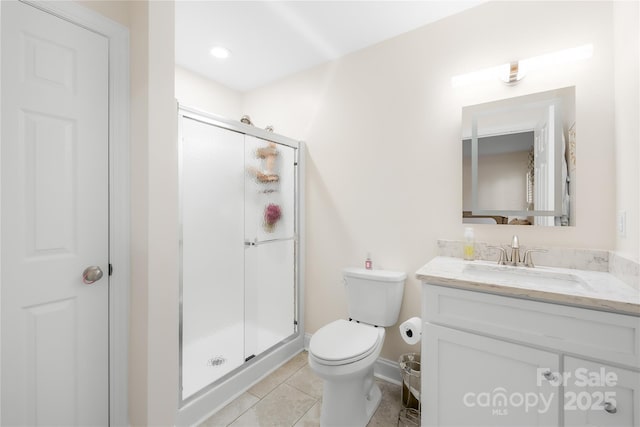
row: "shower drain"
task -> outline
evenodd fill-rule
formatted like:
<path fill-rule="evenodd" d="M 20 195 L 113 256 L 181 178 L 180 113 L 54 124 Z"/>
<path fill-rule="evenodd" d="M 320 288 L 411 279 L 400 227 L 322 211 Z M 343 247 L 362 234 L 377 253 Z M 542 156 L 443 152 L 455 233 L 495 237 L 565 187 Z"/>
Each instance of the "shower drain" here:
<path fill-rule="evenodd" d="M 227 361 L 226 360 L 224 357 L 220 356 L 215 356 L 207 361 L 207 366 L 215 367 L 223 364 Z"/>

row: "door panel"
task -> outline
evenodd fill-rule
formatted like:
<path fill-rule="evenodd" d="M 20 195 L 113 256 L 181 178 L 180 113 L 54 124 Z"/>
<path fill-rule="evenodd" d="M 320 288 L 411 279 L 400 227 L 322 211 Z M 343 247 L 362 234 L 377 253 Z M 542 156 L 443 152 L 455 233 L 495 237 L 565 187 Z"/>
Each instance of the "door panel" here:
<path fill-rule="evenodd" d="M 2 51 L 1 218 L 1 249 L 2 425 L 108 425 L 108 58 L 108 43 L 104 37 L 19 2 L 1 2 L 2 12 L 1 35 Z M 81 277 L 84 269 L 92 264 L 102 269 L 105 277 L 91 285 L 84 284 Z"/>
<path fill-rule="evenodd" d="M 570 374 L 566 380 L 564 402 L 565 426 L 586 426 L 631 427 L 640 425 L 640 373 L 600 363 L 596 363 L 567 356 L 565 357 L 564 372 Z M 604 410 L 606 403 L 610 403 L 609 411 Z"/>
<path fill-rule="evenodd" d="M 25 208 L 26 220 L 34 226 L 26 228 L 27 236 L 27 257 L 46 256 L 56 254 L 74 254 L 76 250 L 75 204 L 77 197 L 74 178 L 76 143 L 74 138 L 77 128 L 73 120 L 59 118 L 31 112 L 22 112 L 20 121 L 23 125 L 26 165 L 25 190 L 28 195 Z"/>
<path fill-rule="evenodd" d="M 245 251 L 245 357 L 258 355 L 294 333 L 294 280 L 295 262 L 294 258 L 295 234 L 295 168 L 294 164 L 295 148 L 269 142 L 246 134 L 245 139 L 245 240 L 248 244 Z"/>
<path fill-rule="evenodd" d="M 258 355 L 288 337 L 294 333 L 294 289 L 295 285 L 294 278 L 295 267 L 294 240 L 290 239 L 262 244 L 246 248 L 245 315 L 245 356 Z"/>
<path fill-rule="evenodd" d="M 77 300 L 73 298 L 24 308 L 27 317 L 26 322 L 27 349 L 26 353 L 28 370 L 26 380 L 30 388 L 29 395 L 36 397 L 28 400 L 28 413 L 37 414 L 36 420 L 46 420 L 47 424 L 58 425 L 67 423 L 74 419 L 75 405 L 74 399 L 51 399 L 54 395 L 73 396 L 77 393 L 77 386 L 67 379 L 76 377 L 75 365 L 79 362 L 65 350 L 75 348 L 79 344 L 76 329 L 72 326 L 77 315 Z"/>
<path fill-rule="evenodd" d="M 243 331 L 244 313 L 244 192 L 244 136 L 240 134 L 187 118 L 182 118 L 181 164 L 182 284 L 182 399 L 185 399 L 244 363 Z"/>
<path fill-rule="evenodd" d="M 559 372 L 559 355 L 427 323 L 423 331 L 423 359 L 430 362 L 423 364 L 422 384 L 423 388 L 422 413 L 422 425 L 433 426 L 559 426 L 558 406 L 560 389 L 541 377 L 541 371 Z"/>

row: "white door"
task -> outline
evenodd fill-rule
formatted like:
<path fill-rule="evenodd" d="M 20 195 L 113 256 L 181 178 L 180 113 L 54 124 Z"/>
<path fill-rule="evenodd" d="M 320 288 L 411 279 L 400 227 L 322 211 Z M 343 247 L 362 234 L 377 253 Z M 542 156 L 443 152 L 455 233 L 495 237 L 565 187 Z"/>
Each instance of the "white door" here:
<path fill-rule="evenodd" d="M 108 42 L 104 37 L 22 3 L 2 1 L 1 22 L 1 186 L 1 409 L 1 425 L 108 425 L 108 100 Z M 104 277 L 90 285 L 83 283 L 82 274 L 88 266 L 96 266 L 104 272 Z"/>

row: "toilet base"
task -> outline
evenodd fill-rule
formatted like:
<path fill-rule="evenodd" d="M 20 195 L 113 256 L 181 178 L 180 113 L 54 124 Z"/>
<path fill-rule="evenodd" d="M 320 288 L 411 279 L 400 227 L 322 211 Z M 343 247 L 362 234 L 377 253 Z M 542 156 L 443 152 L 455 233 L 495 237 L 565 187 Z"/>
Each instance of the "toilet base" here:
<path fill-rule="evenodd" d="M 322 427 L 363 427 L 367 425 L 380 403 L 382 395 L 380 388 L 373 379 L 373 367 L 367 374 L 359 378 L 339 379 L 325 380 L 324 384 L 321 417 L 320 423 Z"/>

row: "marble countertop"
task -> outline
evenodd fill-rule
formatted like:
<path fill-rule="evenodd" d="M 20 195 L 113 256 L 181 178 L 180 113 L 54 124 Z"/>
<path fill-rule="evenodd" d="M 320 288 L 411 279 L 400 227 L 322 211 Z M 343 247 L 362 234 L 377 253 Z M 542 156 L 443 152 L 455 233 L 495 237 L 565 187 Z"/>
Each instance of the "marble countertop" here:
<path fill-rule="evenodd" d="M 609 273 L 603 272 L 551 267 L 539 267 L 531 268 L 498 265 L 494 262 L 484 261 L 465 261 L 459 258 L 445 257 L 436 257 L 416 272 L 416 278 L 429 284 L 497 294 L 507 296 L 575 306 L 636 316 L 640 317 L 640 291 L 628 285 Z"/>

